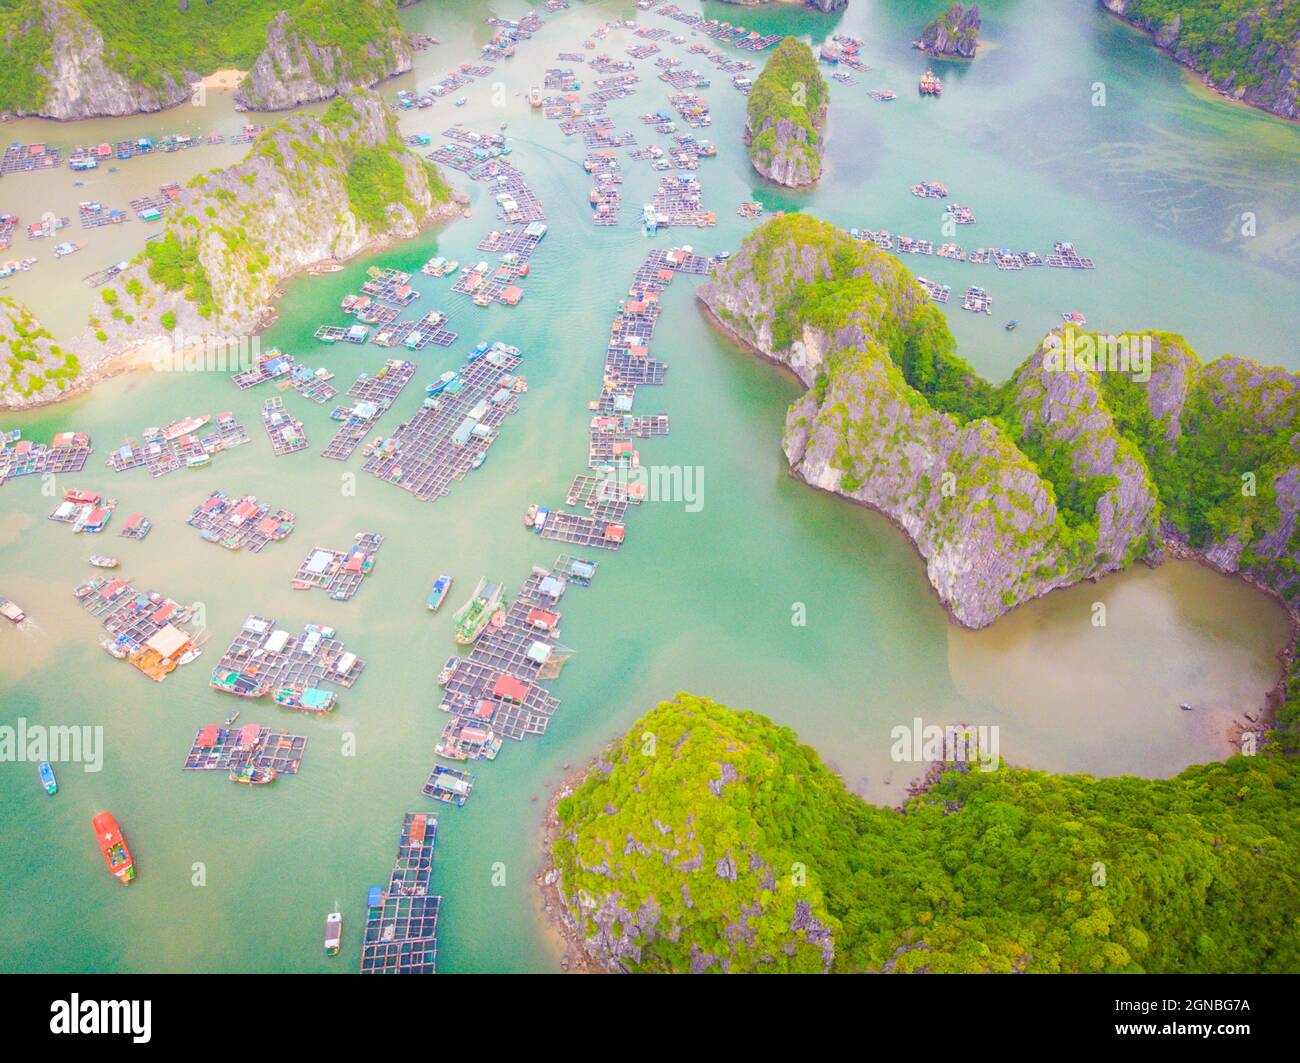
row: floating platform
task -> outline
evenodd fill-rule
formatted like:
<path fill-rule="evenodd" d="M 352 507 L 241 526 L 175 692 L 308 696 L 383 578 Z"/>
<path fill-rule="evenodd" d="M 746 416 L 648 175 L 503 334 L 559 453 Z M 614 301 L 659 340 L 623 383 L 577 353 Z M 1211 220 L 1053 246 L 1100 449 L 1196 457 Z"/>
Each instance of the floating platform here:
<path fill-rule="evenodd" d="M 93 449 L 90 435 L 73 431 L 56 434 L 48 445 L 23 439 L 20 430 L 14 429 L 0 435 L 0 486 L 12 479 L 32 475 L 75 473 L 82 471 Z"/>
<path fill-rule="evenodd" d="M 269 543 L 283 540 L 292 532 L 296 523 L 296 516 L 288 510 L 275 507 L 251 494 L 235 498 L 218 490 L 212 492 L 208 498 L 195 507 L 186 524 L 196 529 L 204 541 L 214 543 L 232 551 L 246 550 L 251 553 L 258 553 Z"/>
<path fill-rule="evenodd" d="M 293 578 L 292 585 L 294 589 L 320 588 L 336 601 L 347 601 L 357 593 L 366 577 L 372 572 L 376 555 L 384 540 L 383 536 L 376 533 L 361 532 L 355 536 L 354 545 L 344 552 L 324 547 L 315 547 L 301 563 Z"/>
<path fill-rule="evenodd" d="M 463 807 L 471 792 L 477 777 L 473 773 L 439 764 L 435 764 L 422 791 L 425 795 L 446 803 Z"/>
<path fill-rule="evenodd" d="M 208 434 L 200 436 L 199 431 L 212 419 L 208 417 L 189 417 L 161 429 L 147 429 L 143 434 L 143 444 L 133 439 L 129 439 L 109 456 L 106 464 L 115 471 L 122 472 L 141 467 L 148 469 L 154 479 L 188 466 L 195 467 L 208 464 L 214 455 L 249 442 L 250 438 L 233 413 L 224 412 L 216 415 L 216 425 Z"/>
<path fill-rule="evenodd" d="M 411 420 L 400 425 L 394 435 L 369 445 L 363 470 L 414 495 L 419 501 L 433 501 L 447 494 L 451 484 L 481 465 L 505 418 L 517 410 L 518 394 L 523 388 L 522 379 L 513 373 L 523 361 L 518 349 L 497 343 L 461 366 L 449 383 L 430 396 Z"/>
<path fill-rule="evenodd" d="M 416 363 L 403 360 L 390 360 L 374 375 L 361 373 L 347 394 L 358 401 L 350 406 L 337 409 L 330 415 L 341 422 L 339 429 L 321 455 L 327 459 L 343 461 L 349 458 L 379 419 L 401 393 L 417 370 Z"/>
<path fill-rule="evenodd" d="M 264 401 L 261 411 L 261 420 L 276 456 L 283 456 L 307 449 L 310 444 L 302 421 L 291 416 L 285 409 L 283 400 L 277 396 Z"/>
<path fill-rule="evenodd" d="M 198 655 L 195 636 L 183 626 L 193 617 L 193 607 L 185 607 L 156 591 L 140 591 L 123 579 L 94 578 L 77 586 L 73 593 L 82 607 L 98 620 L 108 635 L 100 644 L 115 659 L 125 659 L 151 679 L 160 681 L 187 659 L 191 660 Z"/>
<path fill-rule="evenodd" d="M 373 887 L 369 890 L 360 964 L 361 974 L 433 974 L 436 970 L 437 945 L 436 937 L 441 898 L 428 892 L 431 880 L 437 823 L 436 817 L 410 812 L 405 815 L 396 859 L 386 887 Z"/>
<path fill-rule="evenodd" d="M 300 636 L 290 636 L 287 631 L 276 629 L 273 619 L 250 614 L 212 673 L 209 682 L 214 689 L 240 697 L 259 698 L 275 693 L 277 703 L 305 711 L 328 711 L 334 704 L 332 698 L 304 697 L 311 692 L 328 694 L 320 688 L 325 683 L 349 689 L 365 670 L 366 664 L 346 649 L 331 627 L 308 624 Z M 297 697 L 280 697 L 284 691 L 295 693 Z"/>
<path fill-rule="evenodd" d="M 258 769 L 274 771 L 277 776 L 294 775 L 300 770 L 307 740 L 305 736 L 294 735 L 255 723 L 250 723 L 238 727 L 211 724 L 199 729 L 182 766 L 183 770 L 231 772 L 248 766 Z"/>

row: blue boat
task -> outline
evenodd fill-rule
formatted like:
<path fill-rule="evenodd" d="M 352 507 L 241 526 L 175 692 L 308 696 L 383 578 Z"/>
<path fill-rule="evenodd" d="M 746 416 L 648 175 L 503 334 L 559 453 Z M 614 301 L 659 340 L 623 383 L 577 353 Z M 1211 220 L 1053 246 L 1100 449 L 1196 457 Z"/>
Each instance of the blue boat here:
<path fill-rule="evenodd" d="M 431 611 L 437 611 L 443 603 L 452 583 L 452 577 L 444 574 L 436 579 L 426 600 L 426 607 Z"/>
<path fill-rule="evenodd" d="M 471 352 L 468 356 L 467 361 L 472 362 L 483 355 L 489 348 L 488 342 L 480 342 Z"/>
<path fill-rule="evenodd" d="M 449 370 L 443 373 L 438 380 L 430 384 L 426 388 L 426 395 L 430 397 L 438 394 L 450 385 L 453 381 L 457 379 L 457 373 Z"/>
<path fill-rule="evenodd" d="M 534 522 L 533 527 L 536 533 L 540 534 L 546 520 L 549 515 L 549 508 L 544 506 L 539 506 Z"/>
<path fill-rule="evenodd" d="M 47 794 L 52 795 L 56 794 L 58 789 L 57 783 L 54 771 L 49 761 L 41 761 L 38 766 L 38 770 L 41 781 Z"/>

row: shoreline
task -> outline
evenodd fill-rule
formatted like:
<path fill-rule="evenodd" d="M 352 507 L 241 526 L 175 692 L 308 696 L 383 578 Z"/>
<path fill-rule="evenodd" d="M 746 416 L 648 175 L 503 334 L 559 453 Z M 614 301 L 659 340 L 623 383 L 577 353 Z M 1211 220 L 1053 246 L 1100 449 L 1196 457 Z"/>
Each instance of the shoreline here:
<path fill-rule="evenodd" d="M 0 414 L 21 414 L 45 408 L 89 394 L 97 384 L 125 373 L 151 368 L 154 357 L 160 349 L 170 350 L 171 342 L 166 334 L 153 334 L 116 350 L 93 362 L 66 388 L 56 395 L 29 402 L 11 403 L 0 397 Z M 315 275 L 312 271 L 327 263 L 342 265 L 357 258 L 380 253 L 396 244 L 415 239 L 429 230 L 468 216 L 468 197 L 450 185 L 453 194 L 446 204 L 439 204 L 428 213 L 412 236 L 383 235 L 344 257 L 332 257 L 301 266 L 276 280 L 272 302 L 263 308 L 258 324 L 250 331 L 250 338 L 259 336 L 275 325 L 280 315 L 277 305 L 284 296 L 283 287 L 300 277 Z"/>
<path fill-rule="evenodd" d="M 1192 74 L 1202 87 L 1219 99 L 1231 103 L 1248 107 L 1293 126 L 1300 125 L 1300 116 L 1292 118 L 1273 110 L 1267 106 L 1235 95 L 1220 88 L 1201 70 L 1189 62 L 1183 62 L 1170 48 L 1158 44 L 1155 39 L 1155 33 L 1121 13 L 1113 10 L 1103 1 L 1098 5 L 1102 11 L 1147 39 L 1152 48 L 1162 53 L 1184 70 Z"/>
<path fill-rule="evenodd" d="M 1255 721 L 1247 720 L 1248 725 L 1237 723 L 1227 729 L 1233 745 L 1240 746 L 1240 734 L 1246 730 L 1267 731 L 1284 699 L 1290 671 L 1295 662 L 1300 641 L 1300 602 L 1288 602 L 1279 592 L 1248 573 L 1227 571 L 1213 564 L 1207 554 L 1169 536 L 1162 535 L 1158 551 L 1138 561 L 1151 569 L 1157 568 L 1168 558 L 1194 562 L 1220 575 L 1239 580 L 1278 604 L 1289 621 L 1290 638 L 1275 654 L 1282 671 L 1274 685 L 1267 691 Z M 811 388 L 791 366 L 757 347 L 716 316 L 708 305 L 699 297 L 697 288 L 696 301 L 710 325 L 739 349 L 779 368 L 807 391 Z M 1086 582 L 1098 584 L 1108 576 L 1129 570 L 1119 568 L 1083 577 L 1068 585 L 1049 588 L 1021 602 L 983 627 L 973 627 L 956 616 L 950 605 L 941 598 L 928 576 L 925 581 L 933 597 L 953 625 L 967 631 L 985 630 L 1012 611 L 1055 592 L 1067 590 Z M 846 501 L 881 516 L 903 536 L 924 568 L 928 562 L 915 540 L 894 516 L 866 501 L 811 483 L 802 477 L 791 464 L 782 446 L 787 474 L 807 487 Z"/>
<path fill-rule="evenodd" d="M 533 877 L 535 908 L 546 936 L 555 944 L 561 971 L 572 974 L 606 974 L 611 973 L 597 964 L 586 950 L 584 939 L 565 917 L 567 903 L 561 892 L 561 879 L 552 856 L 552 846 L 559 836 L 561 827 L 557 814 L 558 804 L 577 788 L 599 761 L 601 754 L 596 754 L 585 765 L 567 770 L 563 778 L 550 792 L 543 815 L 540 858 L 537 870 Z"/>

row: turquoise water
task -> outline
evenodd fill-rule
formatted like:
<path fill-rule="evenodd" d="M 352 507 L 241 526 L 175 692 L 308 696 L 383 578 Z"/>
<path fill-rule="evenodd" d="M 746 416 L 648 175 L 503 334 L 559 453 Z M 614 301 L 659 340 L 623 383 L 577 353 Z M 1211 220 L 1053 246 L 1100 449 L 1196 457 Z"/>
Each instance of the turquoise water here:
<path fill-rule="evenodd" d="M 421 372 L 380 428 L 391 428 L 420 405 L 421 385 L 457 363 L 480 337 L 520 345 L 530 388 L 482 467 L 432 506 L 318 455 L 331 433 L 327 410 L 285 395 L 312 439 L 309 452 L 273 459 L 256 414 L 269 389 L 239 393 L 220 375 L 129 374 L 62 405 L 0 420 L 40 439 L 66 426 L 92 432 L 98 449 L 86 471 L 63 484 L 106 492 L 156 524 L 145 543 L 78 536 L 43 519 L 54 504 L 31 479 L 0 488 L 0 590 L 32 615 L 29 627 L 0 630 L 1 720 L 103 725 L 105 767 L 94 775 L 63 766 L 56 799 L 40 793 L 32 764 L 1 764 L 0 968 L 49 970 L 356 970 L 365 888 L 387 880 L 403 810 L 434 810 L 419 793 L 443 722 L 432 677 L 452 646 L 450 616 L 423 610 L 429 582 L 442 570 L 455 575 L 454 606 L 483 574 L 513 586 L 560 551 L 524 533 L 519 518 L 529 502 L 556 504 L 585 463 L 586 401 L 596 394 L 609 318 L 647 247 L 635 219 L 658 179 L 645 163 L 625 162 L 624 226 L 602 231 L 589 223 L 582 147 L 526 107 L 526 89 L 601 21 L 634 14 L 630 4 L 574 4 L 500 69 L 505 107 L 493 107 L 489 83 L 463 90 L 470 102 L 402 116 L 404 131 L 436 134 L 455 120 L 490 130 L 507 120 L 515 159 L 546 204 L 549 228 L 518 308 L 482 310 L 422 275 L 417 310 L 447 309 L 461 341 L 417 356 Z M 1273 684 L 1287 629 L 1282 611 L 1248 588 L 1187 563 L 1136 571 L 1030 604 L 984 633 L 959 632 L 945 619 L 911 547 L 884 519 L 791 480 L 780 452 L 781 423 L 795 383 L 716 338 L 693 305 L 691 279 L 679 277 L 668 291 L 654 350 L 671 367 L 665 387 L 642 389 L 637 410 L 671 414 L 672 435 L 639 445 L 647 462 L 703 468 L 704 509 L 647 503 L 630 517 L 627 546 L 603 562 L 594 586 L 565 596 L 563 640 L 577 651 L 554 689 L 562 704 L 545 737 L 507 746 L 462 810 L 441 810 L 435 884 L 445 897 L 438 966 L 444 971 L 551 970 L 556 961 L 533 899 L 541 814 L 549 790 L 654 702 L 685 688 L 789 723 L 867 797 L 894 801 L 913 771 L 888 760 L 888 729 L 917 717 L 999 724 L 1003 757 L 1047 769 L 1161 775 L 1230 751 L 1225 727 Z M 1183 332 L 1205 359 L 1227 351 L 1300 367 L 1295 128 L 1205 95 L 1140 37 L 1085 5 L 982 4 L 991 48 L 971 65 L 942 64 L 944 98 L 922 102 L 912 88 L 926 61 L 908 47 L 931 5 L 855 3 L 843 16 L 708 4 L 710 13 L 762 29 L 861 35 L 870 70 L 852 88 L 833 84 L 828 179 L 799 197 L 760 186 L 738 146 L 743 99 L 720 74 L 708 91 L 720 155 L 699 170 L 718 228 L 656 237 L 707 252 L 736 247 L 751 224 L 733 215 L 743 199 L 809 210 L 843 225 L 883 227 L 940 242 L 938 209 L 907 194 L 912 182 L 939 179 L 980 219 L 958 242 L 1049 248 L 1053 239 L 1073 240 L 1098 263 L 1092 274 L 1040 269 L 1016 276 L 938 259 L 904 259 L 909 267 L 955 288 L 982 283 L 996 300 L 993 318 L 948 311 L 964 357 L 1000 380 L 1066 310 L 1081 309 L 1098 328 L 1163 327 Z M 250 611 L 297 631 L 305 621 L 333 624 L 370 667 L 327 721 L 223 697 L 206 687 L 207 670 Z M 98 628 L 70 596 L 92 551 L 120 556 L 123 573 L 182 601 L 203 601 L 212 638 L 205 657 L 156 686 L 97 648 Z M 279 322 L 262 340 L 334 371 L 341 386 L 385 360 L 380 348 L 321 347 L 310 336 L 374 262 L 412 270 L 435 252 L 469 262 L 495 215 L 480 186 L 455 179 L 473 198 L 473 217 L 323 277 L 291 282 Z M 179 770 L 195 730 L 239 705 L 243 722 L 277 723 L 310 737 L 303 773 L 259 791 Z M 231 408 L 254 440 L 197 472 L 112 474 L 101 461 L 118 439 L 177 416 Z M 183 519 L 211 489 L 255 493 L 300 515 L 294 535 L 253 557 L 202 544 Z M 520 15 L 525 4 L 465 2 L 410 8 L 401 17 L 443 41 L 383 92 L 428 84 L 487 40 L 484 14 Z M 288 588 L 293 569 L 312 545 L 344 546 L 363 528 L 387 535 L 374 575 L 350 604 Z M 141 871 L 128 891 L 108 882 L 87 821 L 101 807 L 118 815 Z M 643 143 L 654 137 L 635 117 L 665 102 L 647 60 L 640 92 L 611 111 Z M 115 123 L 25 123 L 21 140 L 98 141 Z M 22 295 L 51 321 L 94 294 L 44 281 Z M 346 916 L 342 957 L 320 956 L 321 919 L 336 907 Z M 88 236 L 83 274 L 119 252 Z M 137 123 L 155 131 L 199 118 L 176 112 Z M 80 198 L 64 172 L 38 194 Z M 216 102 L 201 128 L 243 121 Z M 619 56 L 634 38 L 616 31 L 599 48 Z M 1237 237 L 1243 210 L 1255 211 L 1258 236 Z M 864 92 L 888 85 L 900 98 L 877 105 Z M 1107 602 L 1109 626 L 1091 627 L 1093 602 Z M 1108 86 L 1106 108 L 1088 102 L 1095 81 Z M 356 473 L 356 495 L 342 493 L 342 474 Z M 198 170 L 219 159 L 170 158 Z M 20 181 L 0 183 L 0 209 Z"/>

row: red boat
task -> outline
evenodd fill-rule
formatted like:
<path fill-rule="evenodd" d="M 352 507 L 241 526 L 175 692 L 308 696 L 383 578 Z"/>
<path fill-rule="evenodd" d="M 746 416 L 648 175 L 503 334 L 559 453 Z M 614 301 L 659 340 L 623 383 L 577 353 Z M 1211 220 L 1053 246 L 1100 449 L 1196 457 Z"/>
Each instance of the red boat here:
<path fill-rule="evenodd" d="M 101 812 L 93 818 L 92 825 L 109 870 L 122 884 L 127 884 L 135 878 L 135 871 L 132 857 L 117 822 L 110 812 Z"/>

